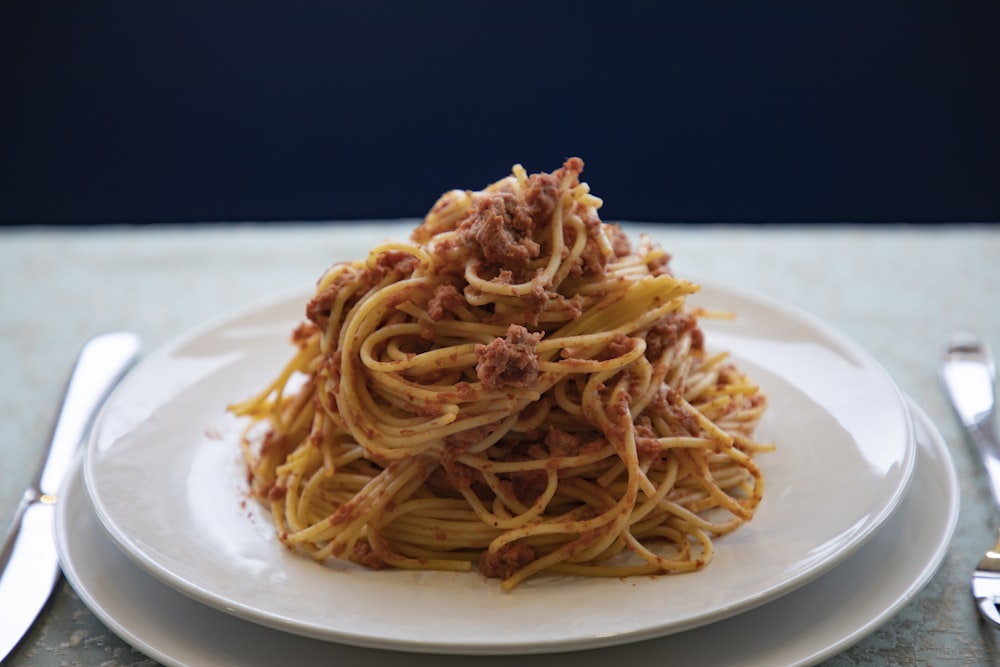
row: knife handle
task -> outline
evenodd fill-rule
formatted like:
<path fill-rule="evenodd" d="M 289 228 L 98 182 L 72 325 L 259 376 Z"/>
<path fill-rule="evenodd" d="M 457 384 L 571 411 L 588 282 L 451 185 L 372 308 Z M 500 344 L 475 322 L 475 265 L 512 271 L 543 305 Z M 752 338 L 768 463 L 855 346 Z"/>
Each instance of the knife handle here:
<path fill-rule="evenodd" d="M 36 486 L 40 497 L 50 496 L 54 497 L 66 476 L 80 443 L 84 440 L 100 406 L 106 399 L 112 389 L 134 362 L 141 346 L 139 337 L 131 332 L 122 331 L 101 334 L 89 340 L 82 349 L 68 382 L 63 403 L 56 421 L 47 458 Z"/>

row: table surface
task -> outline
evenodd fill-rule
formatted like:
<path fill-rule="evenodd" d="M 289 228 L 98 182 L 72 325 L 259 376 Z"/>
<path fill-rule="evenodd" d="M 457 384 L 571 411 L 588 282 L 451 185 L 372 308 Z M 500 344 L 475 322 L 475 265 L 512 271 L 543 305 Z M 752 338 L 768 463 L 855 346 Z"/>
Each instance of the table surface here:
<path fill-rule="evenodd" d="M 949 334 L 958 329 L 976 331 L 1000 346 L 1000 309 L 995 306 L 1000 283 L 1000 227 L 967 225 L 923 226 L 697 226 L 663 225 L 674 272 L 763 292 L 806 310 L 846 333 L 871 352 L 938 426 L 952 454 L 961 483 L 961 511 L 954 538 L 938 573 L 918 596 L 873 634 L 823 664 L 967 665 L 1000 663 L 1000 633 L 981 623 L 969 594 L 969 575 L 994 538 L 999 523 L 978 464 L 961 433 L 937 381 L 936 370 Z M 357 223 L 249 224 L 72 228 L 8 228 L 0 230 L 0 519 L 0 526 L 8 526 L 16 503 L 42 457 L 68 373 L 84 339 L 112 328 L 139 332 L 149 351 L 224 310 L 251 304 L 267 296 L 313 285 Z M 10 665 L 147 665 L 156 664 L 120 640 L 93 616 L 63 580 L 40 618 L 10 658 Z M 398 238 L 400 227 L 376 221 Z"/>

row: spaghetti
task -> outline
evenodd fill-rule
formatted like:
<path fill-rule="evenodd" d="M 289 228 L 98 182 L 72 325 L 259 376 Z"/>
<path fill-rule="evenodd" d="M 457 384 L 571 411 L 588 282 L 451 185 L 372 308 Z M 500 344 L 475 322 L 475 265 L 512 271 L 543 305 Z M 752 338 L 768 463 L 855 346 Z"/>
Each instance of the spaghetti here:
<path fill-rule="evenodd" d="M 765 393 L 722 354 L 708 354 L 697 318 L 706 315 L 685 305 L 698 286 L 671 273 L 668 254 L 644 236 L 635 247 L 621 229 L 599 220 L 600 202 L 579 179 L 584 163 L 573 157 L 555 172 L 529 175 L 517 164 L 509 176 L 477 192 L 454 190 L 443 194 L 407 242 L 387 242 L 371 250 L 366 259 L 335 264 L 323 275 L 292 338 L 297 351 L 277 378 L 256 396 L 229 409 L 251 420 L 243 445 L 253 495 L 268 505 L 281 542 L 318 560 L 342 559 L 373 567 L 478 571 L 509 589 L 542 572 L 611 577 L 686 572 L 702 568 L 713 558 L 713 539 L 750 521 L 763 495 L 763 479 L 753 455 L 770 447 L 753 439 L 766 405 Z"/>

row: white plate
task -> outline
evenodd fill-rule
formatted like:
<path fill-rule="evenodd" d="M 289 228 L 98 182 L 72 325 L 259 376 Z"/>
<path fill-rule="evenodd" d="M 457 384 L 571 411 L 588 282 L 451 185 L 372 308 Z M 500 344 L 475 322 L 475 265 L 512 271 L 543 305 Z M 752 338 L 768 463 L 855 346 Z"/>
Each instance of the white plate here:
<path fill-rule="evenodd" d="M 878 530 L 904 495 L 915 457 L 908 411 L 892 380 L 870 356 L 838 332 L 794 309 L 719 287 L 705 286 L 698 298 L 705 304 L 738 312 L 736 322 L 707 322 L 709 346 L 727 349 L 764 387 L 772 403 L 759 431 L 779 449 L 760 458 L 768 489 L 754 522 L 717 541 L 716 560 L 702 572 L 679 576 L 620 580 L 538 576 L 509 594 L 476 573 L 418 573 L 388 570 L 373 571 L 347 564 L 322 566 L 279 545 L 265 510 L 246 498 L 246 477 L 237 444 L 240 424 L 222 411 L 225 403 L 243 398 L 268 383 L 290 354 L 289 330 L 300 319 L 306 297 L 299 294 L 210 323 L 152 354 L 126 378 L 107 404 L 85 454 L 85 478 L 99 518 L 116 544 L 146 570 L 187 595 L 245 619 L 308 636 L 357 645 L 421 652 L 484 654 L 562 651 L 642 640 L 719 620 L 771 600 L 813 579 L 851 554 Z"/>
<path fill-rule="evenodd" d="M 570 658 L 576 667 L 603 667 L 609 664 L 640 664 L 667 656 L 676 664 L 739 664 L 745 667 L 765 667 L 815 664 L 851 646 L 886 622 L 914 597 L 932 577 L 944 557 L 958 517 L 959 493 L 957 478 L 947 448 L 933 424 L 916 406 L 912 406 L 916 424 L 917 460 L 911 488 L 895 514 L 865 547 L 821 578 L 777 600 L 730 619 L 658 639 L 621 646 L 574 653 Z M 158 582 L 124 556 L 106 537 L 93 510 L 78 468 L 60 495 L 56 527 L 57 541 L 65 575 L 81 599 L 112 631 L 135 648 L 167 665 L 268 667 L 292 662 L 302 667 L 361 664 L 373 667 L 457 667 L 469 664 L 468 657 L 449 655 L 420 655 L 360 648 L 310 639 L 265 628 L 252 629 L 244 621 L 202 605 Z M 489 666 L 549 667 L 555 655 L 479 657 L 475 664 Z"/>

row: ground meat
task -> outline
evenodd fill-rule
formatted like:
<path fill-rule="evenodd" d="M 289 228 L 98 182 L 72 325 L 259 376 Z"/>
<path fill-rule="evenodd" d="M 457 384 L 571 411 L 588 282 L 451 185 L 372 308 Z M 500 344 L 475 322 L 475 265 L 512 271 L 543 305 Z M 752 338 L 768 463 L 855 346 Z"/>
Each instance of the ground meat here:
<path fill-rule="evenodd" d="M 630 401 L 631 397 L 628 392 L 623 392 L 616 394 L 612 393 L 605 402 L 607 406 L 608 415 L 613 417 L 612 422 L 613 426 L 617 429 L 622 429 L 625 422 L 631 422 L 632 418 L 630 407 Z"/>
<path fill-rule="evenodd" d="M 510 193 L 493 193 L 479 200 L 470 210 L 466 218 L 458 224 L 459 238 L 467 245 L 478 249 L 486 261 L 497 266 L 515 270 L 523 269 L 533 259 L 539 256 L 541 246 L 531 238 L 532 227 L 532 217 L 525 211 L 519 211 L 516 197 Z"/>
<path fill-rule="evenodd" d="M 583 261 L 583 268 L 586 275 L 604 276 L 607 263 L 611 258 L 606 254 L 602 247 L 597 241 L 597 236 L 604 233 L 604 225 L 600 219 L 594 211 L 579 212 L 587 234 L 587 240 L 581 257 Z"/>
<path fill-rule="evenodd" d="M 695 416 L 682 407 L 682 396 L 673 389 L 667 388 L 658 392 L 653 404 L 660 415 L 664 417 L 672 431 L 671 436 L 698 436 L 701 432 L 701 428 Z"/>
<path fill-rule="evenodd" d="M 477 376 L 487 389 L 495 390 L 507 387 L 518 388 L 527 388 L 534 385 L 539 375 L 539 361 L 535 349 L 542 336 L 542 333 L 530 333 L 522 325 L 510 324 L 505 338 L 496 338 L 489 344 L 476 346 L 477 361 L 476 370 Z"/>
<path fill-rule="evenodd" d="M 340 353 L 333 353 L 321 359 L 318 371 L 318 376 L 325 376 L 326 380 L 325 382 L 327 394 L 331 405 L 336 404 L 338 394 L 340 390 L 341 369 L 342 359 Z"/>
<path fill-rule="evenodd" d="M 525 193 L 525 207 L 516 213 L 519 215 L 526 215 L 530 220 L 531 227 L 538 227 L 544 225 L 551 217 L 559 201 L 560 182 L 561 177 L 557 174 L 536 174 L 529 177 L 527 189 Z"/>
<path fill-rule="evenodd" d="M 541 284 L 535 284 L 530 292 L 522 296 L 521 300 L 524 307 L 522 314 L 525 323 L 534 327 L 538 325 L 540 316 L 546 309 L 549 303 L 554 300 L 562 297 L 556 293 L 547 291 Z"/>
<path fill-rule="evenodd" d="M 601 360 L 615 359 L 624 355 L 632 351 L 636 343 L 628 336 L 620 332 L 615 334 L 602 351 L 597 358 Z"/>
<path fill-rule="evenodd" d="M 526 505 L 531 505 L 546 489 L 548 478 L 547 473 L 542 470 L 529 470 L 504 475 L 500 480 L 500 485 L 506 488 L 507 492 L 512 494 L 520 501 Z"/>
<path fill-rule="evenodd" d="M 364 283 L 362 293 L 367 290 L 370 284 L 368 271 L 341 270 L 337 276 L 319 293 L 314 296 L 306 305 L 306 317 L 321 329 L 327 329 L 332 308 L 342 290 L 349 285 Z"/>
<path fill-rule="evenodd" d="M 483 441 L 497 426 L 493 424 L 487 424 L 460 431 L 450 435 L 445 438 L 445 442 L 450 456 L 458 456 L 465 452 L 471 447 Z"/>
<path fill-rule="evenodd" d="M 454 312 L 466 304 L 464 297 L 457 289 L 454 285 L 448 284 L 437 286 L 433 296 L 428 303 L 427 312 L 433 320 L 438 321 L 444 318 L 447 313 Z"/>
<path fill-rule="evenodd" d="M 272 429 L 269 429 L 263 438 L 259 455 L 262 458 L 266 456 L 273 456 L 276 460 L 283 459 L 294 447 L 284 435 L 279 433 Z"/>
<path fill-rule="evenodd" d="M 642 416 L 636 420 L 634 429 L 637 452 L 640 460 L 647 460 L 651 458 L 659 456 L 662 452 L 658 440 L 658 436 L 652 427 L 651 421 L 648 416 Z"/>
<path fill-rule="evenodd" d="M 444 481 L 447 487 L 454 490 L 461 491 L 466 490 L 472 487 L 474 483 L 481 481 L 481 475 L 477 470 L 466 465 L 450 459 L 442 459 L 440 470 L 444 473 L 444 478 L 438 482 Z"/>
<path fill-rule="evenodd" d="M 632 246 L 631 241 L 625 232 L 617 225 L 608 225 L 607 229 L 610 239 L 612 248 L 616 257 L 624 257 L 628 255 L 632 252 Z"/>
<path fill-rule="evenodd" d="M 314 296 L 306 305 L 306 317 L 317 325 L 321 329 L 326 329 L 328 325 L 332 306 L 338 296 L 341 286 L 337 281 L 327 287 L 320 293 Z"/>
<path fill-rule="evenodd" d="M 306 309 L 306 317 L 322 329 L 327 329 L 332 307 L 337 300 L 342 290 L 349 287 L 358 295 L 362 294 L 388 275 L 393 274 L 401 279 L 410 276 L 419 265 L 419 260 L 412 254 L 396 250 L 380 253 L 372 266 L 366 268 L 346 267 L 342 264 L 334 266 L 330 271 L 338 271 L 336 277 L 319 293 L 308 302 Z"/>
<path fill-rule="evenodd" d="M 386 274 L 390 272 L 395 272 L 400 275 L 405 276 L 410 276 L 419 264 L 419 260 L 413 255 L 409 253 L 396 250 L 392 250 L 378 254 L 375 263 L 376 279 L 381 279 Z"/>
<path fill-rule="evenodd" d="M 506 579 L 536 559 L 535 551 L 530 547 L 518 542 L 512 542 L 501 547 L 496 553 L 484 552 L 480 558 L 479 563 L 480 570 L 485 576 L 493 578 Z"/>
<path fill-rule="evenodd" d="M 301 349 L 306 346 L 313 335 L 319 331 L 318 327 L 312 322 L 302 322 L 294 329 L 291 338 L 291 342 L 296 346 Z"/>
<path fill-rule="evenodd" d="M 697 320 L 693 315 L 675 310 L 659 320 L 646 334 L 646 342 L 647 346 L 645 354 L 650 361 L 656 362 L 665 351 L 677 343 L 682 336 L 690 332 L 692 336 L 692 350 L 697 351 L 703 349 L 704 341 L 703 333 L 698 326 Z"/>
<path fill-rule="evenodd" d="M 544 442 L 552 456 L 568 456 L 573 455 L 579 452 L 582 439 L 578 436 L 551 426 Z"/>
<path fill-rule="evenodd" d="M 601 245 L 597 243 L 595 235 L 604 233 L 599 218 L 583 214 L 581 218 L 585 224 L 585 233 L 587 238 L 580 256 L 576 258 L 568 275 L 575 277 L 586 275 L 599 277 L 604 275 L 609 258 L 605 253 Z M 577 239 L 577 230 L 572 227 L 566 227 L 563 234 L 564 238 L 565 251 L 566 255 L 575 244 Z"/>
<path fill-rule="evenodd" d="M 648 261 L 647 265 L 652 275 L 657 276 L 663 275 L 672 276 L 673 274 L 670 267 L 671 255 L 667 253 L 662 253 L 655 256 Z"/>
<path fill-rule="evenodd" d="M 356 542 L 353 551 L 353 560 L 373 570 L 380 570 L 385 564 L 383 560 L 376 551 L 372 548 L 368 542 Z"/>
<path fill-rule="evenodd" d="M 582 315 L 583 309 L 583 298 L 581 294 L 576 294 L 571 299 L 567 300 L 561 296 L 558 298 L 558 308 L 567 313 L 570 319 L 577 319 Z"/>

